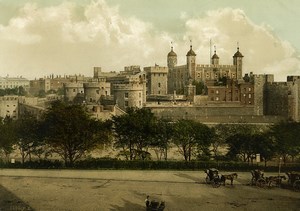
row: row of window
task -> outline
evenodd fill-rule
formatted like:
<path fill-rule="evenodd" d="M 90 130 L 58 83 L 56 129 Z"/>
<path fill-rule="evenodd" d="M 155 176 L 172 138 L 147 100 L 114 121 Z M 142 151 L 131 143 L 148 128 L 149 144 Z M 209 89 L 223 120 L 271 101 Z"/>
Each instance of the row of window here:
<path fill-rule="evenodd" d="M 154 76 L 158 75 L 158 77 L 163 76 L 161 77 L 167 76 L 167 73 L 155 73 L 151 74 Z"/>

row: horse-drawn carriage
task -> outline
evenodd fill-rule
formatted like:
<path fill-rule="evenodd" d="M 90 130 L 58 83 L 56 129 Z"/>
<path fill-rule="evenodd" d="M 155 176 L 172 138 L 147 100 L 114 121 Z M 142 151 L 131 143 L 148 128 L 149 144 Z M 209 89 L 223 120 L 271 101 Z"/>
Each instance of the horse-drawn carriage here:
<path fill-rule="evenodd" d="M 214 168 L 209 168 L 211 169 L 207 169 L 204 171 L 207 175 L 205 179 L 206 183 L 208 184 L 212 184 L 213 187 L 219 187 L 222 183 L 225 187 L 225 184 L 226 180 L 230 180 L 231 181 L 231 185 L 233 185 L 233 182 L 234 178 L 237 178 L 237 173 L 228 174 L 219 176 L 219 172 L 218 170 Z"/>
<path fill-rule="evenodd" d="M 214 168 L 209 168 L 211 169 L 207 169 L 204 171 L 207 175 L 205 179 L 206 183 L 208 184 L 212 184 L 213 187 L 216 188 L 220 187 L 221 183 L 220 177 L 218 173 L 218 170 Z"/>
<path fill-rule="evenodd" d="M 266 187 L 267 182 L 265 178 L 264 177 L 264 172 L 262 170 L 256 169 L 257 170 L 252 170 L 251 173 L 252 174 L 251 185 L 255 185 L 259 187 Z"/>
<path fill-rule="evenodd" d="M 288 177 L 288 184 L 293 187 L 294 190 L 296 191 L 300 191 L 300 174 L 299 172 L 295 172 L 291 171 L 293 172 L 286 172 L 286 173 Z"/>

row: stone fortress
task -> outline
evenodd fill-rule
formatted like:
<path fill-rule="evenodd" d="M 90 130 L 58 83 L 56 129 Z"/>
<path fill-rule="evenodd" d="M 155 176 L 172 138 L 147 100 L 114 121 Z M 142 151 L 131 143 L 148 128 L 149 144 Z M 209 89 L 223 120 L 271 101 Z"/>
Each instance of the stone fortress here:
<path fill-rule="evenodd" d="M 33 94 L 42 90 L 46 92 L 62 89 L 64 93 L 63 99 L 67 102 L 85 105 L 94 117 L 101 119 L 109 119 L 113 115 L 120 115 L 124 113 L 127 107 L 135 107 L 139 108 L 146 107 L 151 109 L 155 115 L 173 120 L 182 118 L 195 120 L 208 124 L 246 122 L 244 123 L 271 124 L 283 120 L 290 120 L 299 121 L 300 109 L 299 100 L 300 76 L 288 76 L 286 82 L 274 82 L 274 76 L 270 74 L 258 74 L 248 73 L 243 75 L 243 55 L 238 47 L 233 56 L 233 64 L 222 65 L 215 49 L 210 64 L 196 64 L 197 56 L 191 45 L 186 55 L 186 64 L 177 65 L 177 55 L 172 47 L 167 56 L 167 67 L 157 65 L 146 67 L 141 70 L 140 66 L 127 66 L 120 72 L 103 72 L 100 67 L 94 67 L 94 77 L 86 77 L 82 75 L 68 76 L 56 76 L 52 75 L 44 78 L 31 80 L 28 91 Z M 20 97 L 16 106 L 16 111 L 11 110 L 7 113 L 7 105 L 11 106 L 11 98 L 1 97 L 0 112 L 2 116 L 12 114 L 16 117 L 26 110 L 38 115 L 45 109 L 51 100 L 60 99 L 53 94 L 44 99 L 35 99 L 27 97 Z"/>

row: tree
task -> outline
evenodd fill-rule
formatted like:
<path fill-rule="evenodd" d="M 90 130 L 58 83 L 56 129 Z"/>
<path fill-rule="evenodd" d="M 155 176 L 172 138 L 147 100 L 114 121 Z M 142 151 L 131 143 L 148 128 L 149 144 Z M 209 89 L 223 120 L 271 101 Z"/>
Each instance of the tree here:
<path fill-rule="evenodd" d="M 39 155 L 41 154 L 40 149 L 43 148 L 44 143 L 41 140 L 39 136 L 39 123 L 37 119 L 32 115 L 29 113 L 25 111 L 23 115 L 19 117 L 19 118 L 16 122 L 16 131 L 18 139 L 17 143 L 16 144 L 20 151 L 22 158 L 22 163 L 24 163 L 26 158 L 28 157 L 30 162 L 32 154 Z"/>
<path fill-rule="evenodd" d="M 167 154 L 170 143 L 172 136 L 172 124 L 169 120 L 163 119 L 158 119 L 160 120 L 156 121 L 153 127 L 153 133 L 154 135 L 152 140 L 150 144 L 153 148 L 156 154 L 158 159 L 161 160 L 162 156 L 163 156 L 166 161 L 167 159 Z"/>
<path fill-rule="evenodd" d="M 280 122 L 277 124 L 273 125 L 270 129 L 270 135 L 274 140 L 276 143 L 276 151 L 278 155 L 282 157 L 284 162 L 286 162 L 288 156 L 290 156 L 293 161 L 295 157 L 299 155 L 300 151 L 300 123 L 296 122 Z"/>
<path fill-rule="evenodd" d="M 197 148 L 199 153 L 206 153 L 208 150 L 212 136 L 212 130 L 207 127 L 206 125 L 190 120 L 181 119 L 174 123 L 173 127 L 173 131 L 172 142 L 178 147 L 179 153 L 183 155 L 185 160 L 186 161 L 190 161 L 193 153 Z"/>
<path fill-rule="evenodd" d="M 234 124 L 229 127 L 227 132 L 228 134 L 228 132 L 232 134 L 231 136 L 227 137 L 226 142 L 228 144 L 229 152 L 226 154 L 232 158 L 241 157 L 244 162 L 248 161 L 249 162 L 253 160 L 253 155 L 255 155 L 255 150 L 253 144 L 254 143 L 253 139 L 255 134 L 258 134 L 263 132 L 263 128 L 261 128 L 256 125 L 251 125 L 243 123 L 238 123 L 240 124 Z"/>
<path fill-rule="evenodd" d="M 144 160 L 149 157 L 148 148 L 150 145 L 154 135 L 153 133 L 153 129 L 156 119 L 150 109 L 146 108 L 139 109 L 137 108 L 128 108 L 125 115 L 119 116 L 113 116 L 113 126 L 115 137 L 115 148 L 122 148 L 122 153 L 127 160 L 140 159 Z"/>
<path fill-rule="evenodd" d="M 7 115 L 4 119 L 0 118 L 0 152 L 1 150 L 4 154 L 7 160 L 9 159 L 9 155 L 12 153 L 13 149 L 13 145 L 16 143 L 17 139 L 17 138 L 15 134 L 15 122 L 8 116 Z"/>
<path fill-rule="evenodd" d="M 18 91 L 19 96 L 23 96 L 27 95 L 27 93 L 23 86 L 19 86 Z"/>
<path fill-rule="evenodd" d="M 202 81 L 195 81 L 195 79 L 192 83 L 192 85 L 195 85 L 196 89 L 196 95 L 207 94 L 206 90 L 207 88 Z"/>
<path fill-rule="evenodd" d="M 55 101 L 44 115 L 42 124 L 43 136 L 47 143 L 51 147 L 52 151 L 62 157 L 65 162 L 66 166 L 73 166 L 74 163 L 88 152 L 96 148 L 100 142 L 101 144 L 108 139 L 107 125 L 102 122 L 95 119 L 91 119 L 87 112 L 83 106 L 75 105 L 68 105 L 60 101 Z"/>

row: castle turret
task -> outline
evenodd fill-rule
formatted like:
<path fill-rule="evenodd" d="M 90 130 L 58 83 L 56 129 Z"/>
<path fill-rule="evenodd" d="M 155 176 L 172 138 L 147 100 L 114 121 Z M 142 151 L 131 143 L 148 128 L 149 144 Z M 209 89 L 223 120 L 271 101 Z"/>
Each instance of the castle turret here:
<path fill-rule="evenodd" d="M 239 47 L 237 47 L 237 52 L 234 54 L 233 59 L 233 65 L 237 66 L 236 67 L 236 79 L 241 79 L 242 77 L 242 61 L 244 56 L 243 56 L 239 50 Z"/>
<path fill-rule="evenodd" d="M 215 46 L 214 54 L 211 59 L 211 64 L 214 65 L 219 65 L 219 58 L 217 54 L 216 53 L 216 48 Z"/>
<path fill-rule="evenodd" d="M 196 55 L 194 51 L 192 49 L 192 45 L 190 45 L 190 50 L 188 51 L 186 57 L 187 55 L 187 67 L 189 75 L 189 78 L 195 79 L 196 63 Z"/>
<path fill-rule="evenodd" d="M 177 64 L 177 54 L 173 51 L 173 47 L 171 47 L 171 51 L 168 53 L 167 60 L 168 68 L 170 69 L 174 68 Z"/>

